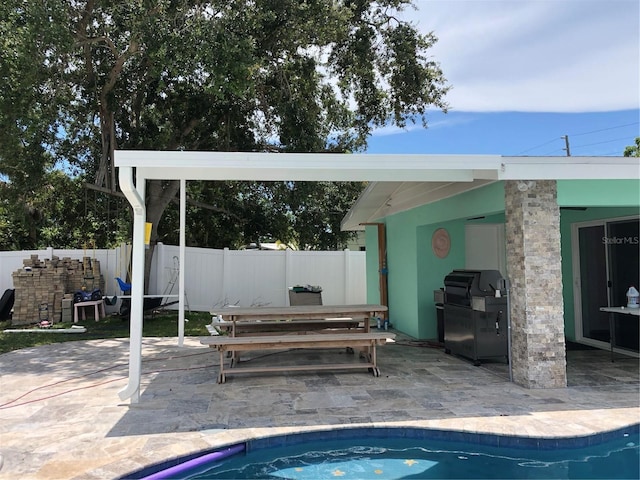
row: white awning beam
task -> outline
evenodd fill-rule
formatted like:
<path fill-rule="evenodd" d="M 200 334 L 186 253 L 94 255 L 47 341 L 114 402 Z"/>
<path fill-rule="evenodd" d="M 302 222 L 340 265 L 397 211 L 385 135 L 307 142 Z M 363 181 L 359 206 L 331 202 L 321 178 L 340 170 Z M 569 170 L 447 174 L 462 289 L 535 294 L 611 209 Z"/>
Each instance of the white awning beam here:
<path fill-rule="evenodd" d="M 225 180 L 304 181 L 473 181 L 475 170 L 491 176 L 500 168 L 501 157 L 493 155 L 376 155 L 354 154 L 291 154 L 220 152 L 170 152 L 148 151 L 116 151 L 116 165 L 135 167 L 146 179 Z"/>

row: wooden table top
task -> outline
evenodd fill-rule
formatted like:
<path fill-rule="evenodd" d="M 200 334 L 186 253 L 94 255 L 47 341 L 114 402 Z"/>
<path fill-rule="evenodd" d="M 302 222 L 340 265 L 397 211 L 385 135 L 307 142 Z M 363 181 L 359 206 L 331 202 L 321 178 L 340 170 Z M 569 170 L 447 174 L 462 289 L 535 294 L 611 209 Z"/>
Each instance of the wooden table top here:
<path fill-rule="evenodd" d="M 356 316 L 367 317 L 373 313 L 384 312 L 388 310 L 387 306 L 372 304 L 362 304 L 358 305 L 307 305 L 275 307 L 271 306 L 259 307 L 225 307 L 213 309 L 211 315 L 219 315 L 223 317 L 231 317 L 235 319 L 267 319 L 276 317 L 284 319 L 291 318 L 301 318 L 356 317 Z"/>

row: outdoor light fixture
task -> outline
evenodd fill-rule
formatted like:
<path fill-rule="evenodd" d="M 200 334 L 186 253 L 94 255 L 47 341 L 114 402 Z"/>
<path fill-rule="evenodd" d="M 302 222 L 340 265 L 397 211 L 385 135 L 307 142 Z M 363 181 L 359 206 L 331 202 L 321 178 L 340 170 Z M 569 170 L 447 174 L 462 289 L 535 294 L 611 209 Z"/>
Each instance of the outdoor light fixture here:
<path fill-rule="evenodd" d="M 524 192 L 525 192 L 535 187 L 536 183 L 535 181 L 530 181 L 526 182 L 522 181 L 519 181 L 517 187 L 519 191 Z"/>

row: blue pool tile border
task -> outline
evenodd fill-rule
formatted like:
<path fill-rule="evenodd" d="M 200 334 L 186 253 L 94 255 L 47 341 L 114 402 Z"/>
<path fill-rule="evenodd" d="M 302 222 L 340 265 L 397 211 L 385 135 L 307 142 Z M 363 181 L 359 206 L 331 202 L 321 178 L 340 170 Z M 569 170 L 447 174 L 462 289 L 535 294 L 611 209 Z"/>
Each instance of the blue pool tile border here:
<path fill-rule="evenodd" d="M 574 437 L 547 438 L 543 437 L 525 437 L 447 430 L 412 427 L 353 427 L 329 430 L 295 433 L 276 436 L 252 439 L 247 441 L 247 451 L 258 449 L 295 445 L 299 443 L 329 440 L 344 440 L 387 437 L 423 440 L 433 440 L 459 442 L 490 446 L 510 448 L 532 448 L 542 450 L 550 450 L 558 448 L 581 448 L 606 442 L 618 438 L 624 434 L 638 434 L 640 430 L 640 423 L 623 428 L 584 436 Z"/>
<path fill-rule="evenodd" d="M 226 449 L 242 446 L 246 452 L 268 448 L 292 446 L 307 442 L 372 438 L 402 438 L 406 439 L 462 442 L 479 445 L 509 448 L 548 450 L 562 448 L 567 449 L 582 448 L 600 444 L 617 439 L 624 435 L 635 435 L 640 433 L 640 423 L 617 429 L 583 436 L 552 438 L 515 436 L 413 427 L 351 427 L 277 435 L 253 439 L 237 444 L 230 444 L 196 452 L 155 464 L 119 477 L 119 480 L 143 479 L 153 475 L 159 478 L 171 478 L 162 476 L 162 472 L 169 471 L 182 464 L 193 461 L 202 456 L 214 454 Z"/>

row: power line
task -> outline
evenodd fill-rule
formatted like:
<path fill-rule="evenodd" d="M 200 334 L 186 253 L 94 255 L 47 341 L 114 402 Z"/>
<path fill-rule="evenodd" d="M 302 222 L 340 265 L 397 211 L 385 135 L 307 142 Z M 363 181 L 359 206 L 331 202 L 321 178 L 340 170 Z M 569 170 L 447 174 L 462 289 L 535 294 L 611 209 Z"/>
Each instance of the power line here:
<path fill-rule="evenodd" d="M 592 131 L 574 134 L 571 134 L 572 137 L 578 136 L 605 131 L 614 129 L 621 128 L 634 125 L 638 125 L 640 122 L 632 122 L 632 123 L 615 126 Z"/>
<path fill-rule="evenodd" d="M 624 138 L 620 138 L 604 141 L 587 144 L 585 144 L 574 146 L 574 148 L 577 148 L 589 146 L 602 144 L 609 143 L 617 141 L 627 140 L 629 138 L 627 137 L 622 137 Z"/>
<path fill-rule="evenodd" d="M 620 156 L 620 152 L 618 151 L 612 151 L 614 152 L 609 152 L 602 154 L 597 155 L 599 156 Z"/>
<path fill-rule="evenodd" d="M 553 139 L 541 144 L 522 151 L 514 155 L 516 155 L 517 156 L 530 151 L 541 147 L 549 144 L 553 142 L 557 141 L 557 138 L 553 138 Z"/>
<path fill-rule="evenodd" d="M 541 155 L 542 156 L 546 156 L 556 152 L 563 151 L 565 150 L 561 148 L 558 149 L 554 149 L 554 150 Z"/>
<path fill-rule="evenodd" d="M 581 136 L 605 131 L 627 127 L 640 124 L 640 122 L 634 122 L 630 123 L 624 124 L 590 131 L 572 134 L 559 137 L 561 139 L 565 139 L 565 144 L 569 143 L 568 142 L 568 137 Z M 550 144 L 558 140 L 558 138 L 556 137 L 538 145 L 529 148 L 519 152 L 514 155 L 516 156 L 521 155 L 525 153 Z M 596 143 L 593 144 L 574 146 L 574 148 L 578 148 L 584 146 L 595 145 Z M 621 140 L 625 140 L 626 136 L 625 138 L 615 140 L 611 140 L 611 142 Z M 566 152 L 568 148 L 568 144 L 566 147 L 562 150 Z M 558 150 L 554 150 L 550 153 L 556 152 Z M 544 156 L 549 154 L 549 153 L 541 155 Z M 600 143 L 606 143 L 605 141 Z"/>

